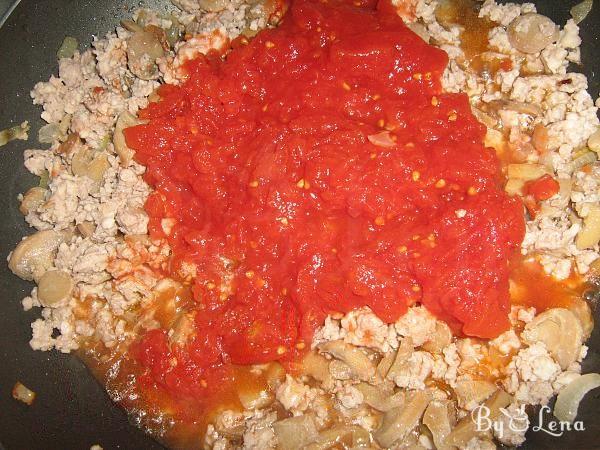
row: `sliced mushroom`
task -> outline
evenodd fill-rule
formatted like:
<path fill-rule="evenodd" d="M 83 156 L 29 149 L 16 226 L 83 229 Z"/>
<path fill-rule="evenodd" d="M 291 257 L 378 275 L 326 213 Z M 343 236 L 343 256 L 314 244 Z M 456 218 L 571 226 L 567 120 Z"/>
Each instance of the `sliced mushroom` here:
<path fill-rule="evenodd" d="M 594 247 L 600 240 L 600 204 L 591 204 L 589 207 L 589 211 L 587 215 L 583 220 L 583 227 L 578 234 L 576 238 L 576 245 L 578 249 L 584 249 Z"/>
<path fill-rule="evenodd" d="M 594 325 L 593 317 L 590 306 L 586 300 L 580 298 L 576 298 L 571 301 L 568 309 L 576 316 L 582 326 L 583 336 L 584 343 L 591 335 Z"/>
<path fill-rule="evenodd" d="M 326 382 L 331 379 L 330 372 L 328 368 L 329 361 L 323 356 L 313 351 L 311 351 L 305 355 L 302 361 L 302 370 L 304 374 L 310 376 L 316 380 L 322 382 Z"/>
<path fill-rule="evenodd" d="M 552 20 L 545 16 L 534 13 L 529 13 L 520 16 L 513 20 L 508 27 L 508 37 L 512 46 L 524 53 L 537 53 L 558 39 L 559 35 L 559 31 L 557 26 Z"/>
<path fill-rule="evenodd" d="M 315 442 L 305 447 L 304 450 L 323 450 L 340 447 L 345 448 L 362 448 L 370 443 L 370 436 L 368 431 L 360 426 L 352 425 L 339 425 L 320 432 Z"/>
<path fill-rule="evenodd" d="M 38 290 L 37 294 L 41 304 L 45 307 L 58 307 L 67 304 L 71 296 L 74 285 L 72 277 L 66 272 L 58 270 L 48 270 L 40 278 L 38 282 Z"/>
<path fill-rule="evenodd" d="M 123 131 L 127 128 L 142 124 L 144 122 L 138 119 L 132 114 L 127 111 L 123 111 L 119 116 L 116 123 L 113 138 L 113 142 L 115 150 L 119 157 L 122 165 L 127 166 L 133 157 L 134 152 L 127 145 Z"/>
<path fill-rule="evenodd" d="M 449 345 L 452 341 L 452 333 L 450 327 L 446 323 L 441 321 L 437 321 L 436 324 L 434 333 L 428 341 L 423 344 L 423 349 L 431 353 L 441 353 L 443 349 Z"/>
<path fill-rule="evenodd" d="M 362 393 L 366 404 L 379 411 L 386 412 L 394 408 L 397 408 L 401 406 L 405 403 L 405 394 L 402 390 L 394 394 L 393 390 L 389 390 L 382 388 L 386 385 L 374 386 L 364 382 L 356 385 L 355 387 Z"/>
<path fill-rule="evenodd" d="M 414 351 L 414 346 L 410 337 L 405 337 L 401 342 L 395 357 L 394 361 L 386 375 L 386 378 L 393 380 L 404 370 L 404 366 L 410 355 Z"/>
<path fill-rule="evenodd" d="M 404 406 L 392 409 L 384 414 L 382 423 L 379 429 L 375 432 L 374 437 L 377 442 L 384 448 L 389 448 L 396 442 L 402 439 L 416 427 L 431 399 L 430 394 L 426 391 L 414 391 Z"/>
<path fill-rule="evenodd" d="M 462 448 L 466 446 L 469 441 L 475 437 L 484 438 L 490 435 L 489 431 L 484 432 L 477 429 L 477 424 L 469 414 L 462 419 L 453 429 L 446 439 L 445 444 L 450 446 L 454 446 Z M 504 391 L 500 389 L 489 398 L 483 405 L 487 408 L 485 411 L 490 413 L 488 417 L 491 421 L 495 421 L 501 413 L 499 408 L 506 408 L 512 401 L 512 397 Z"/>
<path fill-rule="evenodd" d="M 541 116 L 543 112 L 540 106 L 534 104 L 528 103 L 519 102 L 507 100 L 494 100 L 488 103 L 488 104 L 492 109 L 497 111 L 504 110 L 508 110 L 516 112 L 522 114 L 526 114 L 535 117 Z"/>
<path fill-rule="evenodd" d="M 454 388 L 458 403 L 461 408 L 469 410 L 481 403 L 492 395 L 496 390 L 495 384 L 484 380 L 462 380 L 457 382 L 455 388 Z"/>
<path fill-rule="evenodd" d="M 334 359 L 329 364 L 329 373 L 331 377 L 335 380 L 349 380 L 353 378 L 357 378 L 357 376 L 349 365 L 341 361 Z"/>
<path fill-rule="evenodd" d="M 574 313 L 564 308 L 552 308 L 541 313 L 525 326 L 521 336 L 526 343 L 531 345 L 537 342 L 543 342 L 547 349 L 564 371 L 565 369 L 578 358 L 583 340 L 583 329 L 581 324 Z"/>
<path fill-rule="evenodd" d="M 135 32 L 127 42 L 127 46 L 128 66 L 133 74 L 144 80 L 156 79 L 159 74 L 156 60 L 164 55 L 164 48 L 158 36 L 150 30 L 144 29 Z"/>
<path fill-rule="evenodd" d="M 304 447 L 316 441 L 318 437 L 318 432 L 315 423 L 314 417 L 310 414 L 303 415 L 282 420 L 274 423 L 273 426 L 278 443 L 278 449 L 285 450 L 296 450 Z"/>
<path fill-rule="evenodd" d="M 26 215 L 33 211 L 37 210 L 40 205 L 44 203 L 47 191 L 46 189 L 39 187 L 33 187 L 27 191 L 24 195 L 19 208 L 20 212 L 24 215 Z"/>
<path fill-rule="evenodd" d="M 428 428 L 431 433 L 433 441 L 437 450 L 449 450 L 453 447 L 445 444 L 445 440 L 450 433 L 451 432 L 454 418 L 452 412 L 454 405 L 451 401 L 445 400 L 432 400 L 429 404 L 423 415 L 423 424 Z"/>
<path fill-rule="evenodd" d="M 396 357 L 396 352 L 390 352 L 385 354 L 383 358 L 380 361 L 377 367 L 377 375 L 382 378 L 385 378 L 390 369 L 391 368 Z"/>
<path fill-rule="evenodd" d="M 346 343 L 340 340 L 335 341 L 330 341 L 322 344 L 318 347 L 322 352 L 329 353 L 335 358 L 341 361 L 349 366 L 358 379 L 364 380 L 368 380 L 375 375 L 375 366 L 371 360 L 361 350 L 354 346 Z"/>
<path fill-rule="evenodd" d="M 66 233 L 53 230 L 44 230 L 28 236 L 20 242 L 10 256 L 9 263 L 9 267 L 13 273 L 23 279 L 28 280 L 38 280 L 47 270 L 53 266 L 54 257 L 59 246 L 67 237 Z"/>

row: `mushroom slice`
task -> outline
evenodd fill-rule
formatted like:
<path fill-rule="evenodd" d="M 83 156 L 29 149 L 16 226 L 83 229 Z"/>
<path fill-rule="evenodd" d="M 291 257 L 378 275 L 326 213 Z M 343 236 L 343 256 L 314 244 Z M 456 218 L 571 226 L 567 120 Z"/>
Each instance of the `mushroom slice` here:
<path fill-rule="evenodd" d="M 549 352 L 564 371 L 572 363 L 576 361 L 580 353 L 581 347 L 583 340 L 583 329 L 581 324 L 574 313 L 564 308 L 552 308 L 541 313 L 525 326 L 521 336 L 527 344 L 532 345 L 537 342 L 544 343 Z"/>
<path fill-rule="evenodd" d="M 311 351 L 305 355 L 302 361 L 302 369 L 303 373 L 310 376 L 316 380 L 324 383 L 330 381 L 331 377 L 330 370 L 328 369 L 329 361 L 323 356 L 319 354 L 314 351 Z"/>
<path fill-rule="evenodd" d="M 55 254 L 60 244 L 66 240 L 67 233 L 53 230 L 38 231 L 38 232 L 23 239 L 17 246 L 10 256 L 9 263 L 9 267 L 13 273 L 23 279 L 31 281 L 38 280 L 47 270 L 53 266 Z"/>
<path fill-rule="evenodd" d="M 31 211 L 35 211 L 40 205 L 44 203 L 47 190 L 41 187 L 33 187 L 27 191 L 24 195 L 19 208 L 20 212 L 24 215 L 28 215 Z"/>
<path fill-rule="evenodd" d="M 594 323 L 590 306 L 587 301 L 581 298 L 573 298 L 569 306 L 569 310 L 577 317 L 580 322 L 582 326 L 583 334 L 583 342 L 587 341 L 587 340 L 591 335 L 594 325 Z"/>
<path fill-rule="evenodd" d="M 447 400 L 434 400 L 429 403 L 423 417 L 423 424 L 428 428 L 431 433 L 436 449 L 441 450 L 448 450 L 452 448 L 451 446 L 445 444 L 446 437 L 450 434 L 452 429 L 451 414 L 451 408 L 453 408 L 453 403 Z"/>
<path fill-rule="evenodd" d="M 386 412 L 394 408 L 401 407 L 405 402 L 405 394 L 402 390 L 394 394 L 392 390 L 386 390 L 382 387 L 386 385 L 374 386 L 364 382 L 356 385 L 355 388 L 359 390 L 363 395 L 365 403 L 378 411 Z"/>
<path fill-rule="evenodd" d="M 277 448 L 283 450 L 296 450 L 304 447 L 316 441 L 318 437 L 318 433 L 313 416 L 310 414 L 303 415 L 282 420 L 274 423 L 273 426 L 278 443 Z"/>
<path fill-rule="evenodd" d="M 455 391 L 459 406 L 464 409 L 470 410 L 491 396 L 496 390 L 495 384 L 484 380 L 462 380 L 457 382 L 454 389 Z"/>
<path fill-rule="evenodd" d="M 374 363 L 368 358 L 366 354 L 356 347 L 350 344 L 345 343 L 341 340 L 331 341 L 322 344 L 318 347 L 322 352 L 329 353 L 335 358 L 341 361 L 349 366 L 356 377 L 362 380 L 370 380 L 375 374 L 376 369 Z"/>
<path fill-rule="evenodd" d="M 404 369 L 404 365 L 413 351 L 414 347 L 411 337 L 405 337 L 401 342 L 397 352 L 393 363 L 385 376 L 389 379 L 394 380 Z"/>
<path fill-rule="evenodd" d="M 444 442 L 446 446 L 454 446 L 462 448 L 466 446 L 469 441 L 475 437 L 484 438 L 489 435 L 489 432 L 478 431 L 476 422 L 470 414 L 462 419 L 453 429 Z M 493 422 L 500 416 L 500 408 L 506 408 L 512 401 L 512 396 L 499 388 L 484 404 L 489 412 L 488 418 Z"/>
<path fill-rule="evenodd" d="M 338 425 L 324 431 L 320 432 L 315 442 L 305 447 L 304 450 L 324 450 L 332 448 L 339 448 L 340 446 L 344 448 L 362 448 L 370 443 L 370 436 L 368 430 L 356 425 Z"/>
<path fill-rule="evenodd" d="M 38 290 L 37 294 L 40 302 L 44 307 L 56 307 L 63 306 L 69 301 L 74 285 L 72 277 L 66 272 L 58 270 L 49 270 L 44 273 L 39 280 L 38 285 Z"/>
<path fill-rule="evenodd" d="M 118 155 L 123 166 L 127 166 L 133 157 L 134 152 L 127 146 L 124 134 L 124 129 L 146 123 L 138 119 L 128 111 L 124 111 L 119 116 L 116 123 L 113 138 L 113 142 L 115 150 Z"/>
<path fill-rule="evenodd" d="M 559 31 L 557 26 L 552 20 L 545 16 L 534 13 L 528 13 L 515 18 L 508 27 L 508 38 L 512 46 L 521 52 L 531 54 L 539 52 L 549 45 L 557 40 L 559 36 Z"/>
<path fill-rule="evenodd" d="M 374 438 L 382 447 L 387 448 L 391 447 L 395 442 L 400 440 L 407 436 L 418 424 L 431 399 L 430 394 L 426 391 L 413 391 L 404 406 L 391 409 L 384 414 L 382 423 L 379 429 L 374 433 Z"/>
<path fill-rule="evenodd" d="M 437 321 L 435 327 L 434 333 L 428 341 L 423 344 L 423 349 L 431 353 L 441 353 L 443 349 L 449 345 L 452 341 L 452 333 L 449 326 L 445 322 Z"/>

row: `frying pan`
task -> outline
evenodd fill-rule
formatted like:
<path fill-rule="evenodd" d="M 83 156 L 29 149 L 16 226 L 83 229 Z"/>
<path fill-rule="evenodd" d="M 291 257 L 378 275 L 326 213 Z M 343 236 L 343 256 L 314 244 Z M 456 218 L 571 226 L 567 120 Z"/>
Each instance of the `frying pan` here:
<path fill-rule="evenodd" d="M 30 142 L 15 141 L 0 150 L 0 279 L 0 446 L 8 450 L 27 449 L 87 449 L 98 443 L 105 449 L 159 449 L 164 448 L 128 422 L 125 412 L 113 404 L 103 389 L 75 356 L 51 352 L 34 352 L 29 348 L 30 324 L 40 312 L 22 310 L 20 300 L 30 292 L 31 285 L 11 274 L 3 260 L 24 235 L 31 233 L 18 210 L 17 195 L 38 182 L 24 168 L 22 154 L 25 148 L 38 146 L 35 133 L 42 124 L 39 107 L 32 106 L 29 91 L 37 81 L 45 80 L 57 70 L 56 51 L 66 35 L 73 36 L 83 43 L 90 43 L 92 35 L 103 35 L 139 6 L 165 9 L 168 0 L 127 1 L 95 0 L 24 0 L 14 4 L 3 25 L 0 20 L 0 129 L 29 119 L 32 128 Z M 594 390 L 586 397 L 580 406 L 578 419 L 584 422 L 586 431 L 566 432 L 562 437 L 553 437 L 543 432 L 530 432 L 524 449 L 577 449 L 585 450 L 600 449 L 600 390 Z M 588 74 L 592 94 L 596 99 L 600 82 L 600 60 L 597 49 L 600 35 L 600 4 L 596 4 L 591 14 L 582 24 L 584 66 L 576 69 Z M 596 328 L 589 343 L 590 352 L 583 365 L 584 372 L 600 371 L 600 308 L 595 310 Z M 568 11 L 577 0 L 558 1 L 541 0 L 536 3 L 540 12 L 563 24 L 569 16 Z M 11 388 L 19 380 L 37 393 L 36 401 L 29 407 L 11 398 Z M 9 5 L 6 0 L 0 0 L 0 15 Z M 532 422 L 537 425 L 537 414 Z"/>

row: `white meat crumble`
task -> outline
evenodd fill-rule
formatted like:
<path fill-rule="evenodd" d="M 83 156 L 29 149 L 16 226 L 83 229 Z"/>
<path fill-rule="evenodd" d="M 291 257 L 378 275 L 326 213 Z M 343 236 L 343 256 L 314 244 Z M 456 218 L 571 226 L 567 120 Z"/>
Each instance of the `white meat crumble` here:
<path fill-rule="evenodd" d="M 38 285 L 23 301 L 23 309 L 41 308 L 41 317 L 32 324 L 31 348 L 69 353 L 90 339 L 110 348 L 133 338 L 140 328 L 156 327 L 153 317 L 139 312 L 153 308 L 156 297 L 173 285 L 161 275 L 171 253 L 167 244 L 147 237 L 148 218 L 143 207 L 151 189 L 142 179 L 145 170 L 126 147 L 122 129 L 138 123 L 137 111 L 146 106 L 161 83 L 179 83 L 185 75 L 181 64 L 198 55 L 221 47 L 240 33 L 250 37 L 275 20 L 261 1 L 172 0 L 179 9 L 165 15 L 143 9 L 103 38 L 95 39 L 90 49 L 60 58 L 58 75 L 36 85 L 30 93 L 34 103 L 43 107 L 42 118 L 48 123 L 40 132 L 40 139 L 51 148 L 25 150 L 25 166 L 42 181 L 19 198 L 26 221 L 38 232 L 24 239 L 8 258 L 13 273 Z M 583 299 L 573 309 L 555 308 L 537 314 L 534 308 L 512 306 L 512 329 L 490 341 L 453 336 L 448 326 L 417 304 L 395 323 L 387 325 L 367 308 L 327 318 L 315 337 L 300 374 L 280 377 L 270 393 L 244 403 L 244 411 L 224 410 L 208 428 L 203 447 L 213 449 L 328 449 L 341 442 L 346 448 L 487 449 L 502 444 L 516 447 L 524 442 L 527 424 L 518 433 L 506 426 L 480 432 L 474 428 L 471 412 L 484 405 L 497 423 L 518 415 L 526 405 L 546 405 L 553 396 L 581 376 L 581 362 L 587 351 L 585 344 L 593 326 L 589 308 Z M 461 40 L 461 27 L 437 15 L 437 0 L 396 0 L 399 14 L 424 39 L 446 51 L 451 59 L 442 79 L 445 91 L 468 93 L 475 114 L 488 128 L 486 143 L 518 161 L 508 165 L 507 192 L 526 197 L 525 184 L 548 173 L 559 181 L 560 192 L 539 204 L 539 210 L 529 213 L 522 254 L 541 263 L 547 273 L 559 280 L 587 273 L 597 265 L 600 236 L 600 165 L 595 164 L 600 147 L 598 110 L 587 90 L 586 76 L 569 71 L 569 64 L 580 62 L 579 26 L 571 19 L 561 28 L 537 13 L 534 4 L 500 4 L 487 0 L 479 8 L 479 18 L 490 21 L 488 50 L 479 58 L 507 61 L 499 70 L 476 70 L 470 65 Z M 533 39 L 527 27 L 538 27 Z"/>

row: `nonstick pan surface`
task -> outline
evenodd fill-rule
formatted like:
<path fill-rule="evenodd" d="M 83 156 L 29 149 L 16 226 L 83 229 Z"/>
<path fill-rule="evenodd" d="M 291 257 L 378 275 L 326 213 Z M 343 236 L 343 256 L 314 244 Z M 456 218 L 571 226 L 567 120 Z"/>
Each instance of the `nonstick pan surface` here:
<path fill-rule="evenodd" d="M 3 261 L 23 235 L 31 233 L 18 210 L 17 196 L 37 182 L 23 167 L 22 151 L 29 147 L 35 148 L 37 131 L 42 124 L 39 107 L 32 106 L 29 91 L 37 81 L 45 80 L 57 70 L 56 51 L 65 36 L 74 36 L 82 43 L 90 43 L 92 35 L 102 35 L 113 28 L 121 18 L 129 16 L 134 8 L 142 6 L 164 9 L 168 1 L 52 0 L 22 0 L 14 9 L 0 29 L 0 129 L 28 120 L 32 126 L 30 142 L 15 141 L 0 149 L 0 332 L 0 446 L 10 450 L 62 449 L 66 450 L 87 449 L 98 443 L 105 449 L 159 449 L 163 447 L 128 423 L 126 414 L 114 404 L 77 357 L 54 352 L 34 352 L 29 346 L 30 324 L 40 312 L 22 310 L 20 300 L 29 293 L 32 285 L 13 276 Z M 562 437 L 554 437 L 542 431 L 530 432 L 524 449 L 573 450 L 600 449 L 600 389 L 590 393 L 580 405 L 578 420 L 584 421 L 585 431 L 566 432 Z M 580 69 L 588 75 L 592 95 L 597 99 L 600 78 L 600 2 L 596 0 L 592 13 L 581 25 L 583 65 Z M 568 11 L 577 1 L 536 1 L 539 11 L 563 25 L 569 16 Z M 584 363 L 584 372 L 600 372 L 600 325 L 595 330 L 589 343 L 590 351 Z M 11 398 L 11 390 L 16 381 L 20 381 L 37 393 L 36 402 L 29 407 Z M 596 323 L 600 324 L 600 311 L 595 310 Z M 532 424 L 538 425 L 537 413 Z M 6 1 L 0 7 L 1 15 Z"/>

